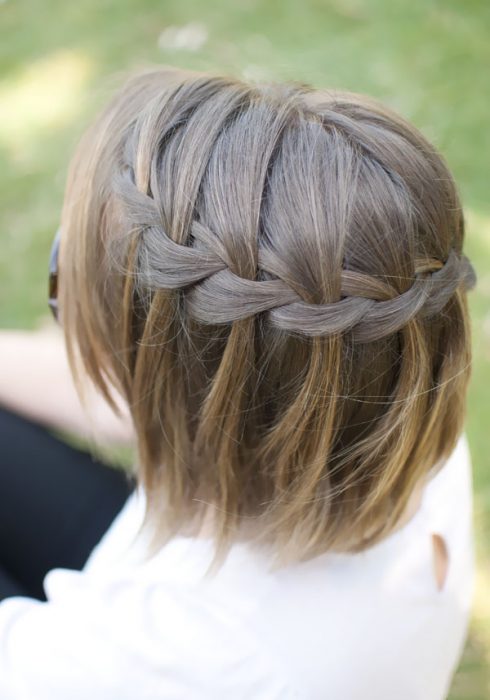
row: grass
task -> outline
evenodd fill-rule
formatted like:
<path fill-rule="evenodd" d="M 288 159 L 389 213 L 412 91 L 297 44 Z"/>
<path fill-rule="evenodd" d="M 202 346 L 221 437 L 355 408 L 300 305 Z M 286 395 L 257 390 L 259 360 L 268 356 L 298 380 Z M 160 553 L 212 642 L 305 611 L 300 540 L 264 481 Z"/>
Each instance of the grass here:
<path fill-rule="evenodd" d="M 488 154 L 490 150 L 488 122 L 488 76 L 490 72 L 490 4 L 484 0 L 440 0 L 302 0 L 236 0 L 233 4 L 218 0 L 166 0 L 80 0 L 74 4 L 52 0 L 4 0 L 0 4 L 0 24 L 3 30 L 0 46 L 0 188 L 4 196 L 0 210 L 0 327 L 34 327 L 46 316 L 46 266 L 51 239 L 58 222 L 68 158 L 81 131 L 125 71 L 152 62 L 177 64 L 200 69 L 216 69 L 252 78 L 304 80 L 320 86 L 343 87 L 377 96 L 414 122 L 444 154 L 459 184 L 468 221 L 466 251 L 475 264 L 480 284 L 469 300 L 473 318 L 474 350 L 473 378 L 470 388 L 467 429 L 474 465 L 475 517 L 478 561 L 478 581 L 474 613 L 467 647 L 450 696 L 452 700 L 478 700 L 490 697 L 490 474 L 488 467 L 488 442 L 490 367 L 490 202 L 488 198 Z"/>

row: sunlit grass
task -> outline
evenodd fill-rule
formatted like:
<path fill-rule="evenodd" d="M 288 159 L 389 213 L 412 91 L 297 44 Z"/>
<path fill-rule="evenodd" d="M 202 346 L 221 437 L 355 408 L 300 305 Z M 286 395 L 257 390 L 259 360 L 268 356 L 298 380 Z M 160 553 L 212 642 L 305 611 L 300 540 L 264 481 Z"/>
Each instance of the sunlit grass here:
<path fill-rule="evenodd" d="M 485 645 L 486 661 L 490 666 L 490 598 L 489 594 L 490 588 L 490 562 L 482 560 L 477 571 L 475 594 L 474 614 L 475 622 L 475 626 Z"/>
<path fill-rule="evenodd" d="M 468 207 L 465 210 L 465 216 L 468 230 L 472 238 L 475 237 L 486 249 L 490 254 L 490 215 L 478 212 Z M 487 267 L 485 272 L 490 273 Z"/>
<path fill-rule="evenodd" d="M 20 74 L 6 79 L 0 86 L 0 142 L 15 162 L 25 156 L 31 144 L 43 136 L 72 121 L 78 110 L 81 90 L 86 83 L 92 71 L 91 61 L 85 55 L 69 50 L 59 50 L 24 67 Z"/>

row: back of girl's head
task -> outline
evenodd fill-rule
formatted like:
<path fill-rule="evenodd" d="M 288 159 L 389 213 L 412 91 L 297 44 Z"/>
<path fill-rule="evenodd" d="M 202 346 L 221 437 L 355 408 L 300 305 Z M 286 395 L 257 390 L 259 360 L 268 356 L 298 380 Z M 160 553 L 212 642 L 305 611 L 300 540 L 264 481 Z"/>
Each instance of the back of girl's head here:
<path fill-rule="evenodd" d="M 78 360 L 108 401 L 114 384 L 128 401 L 137 434 L 138 478 L 148 497 L 145 524 L 152 531 L 154 551 L 173 535 L 199 525 L 211 506 L 218 559 L 243 530 L 257 543 L 272 543 L 279 563 L 307 559 L 331 549 L 357 552 L 386 536 L 400 520 L 415 485 L 447 459 L 463 429 L 471 356 L 466 290 L 475 284 L 474 270 L 463 252 L 464 220 L 455 184 L 442 158 L 415 128 L 378 102 L 362 95 L 295 83 L 253 85 L 231 78 L 171 69 L 155 69 L 132 77 L 83 137 L 71 165 L 62 217 L 61 272 L 61 313 L 70 360 L 76 377 Z"/>

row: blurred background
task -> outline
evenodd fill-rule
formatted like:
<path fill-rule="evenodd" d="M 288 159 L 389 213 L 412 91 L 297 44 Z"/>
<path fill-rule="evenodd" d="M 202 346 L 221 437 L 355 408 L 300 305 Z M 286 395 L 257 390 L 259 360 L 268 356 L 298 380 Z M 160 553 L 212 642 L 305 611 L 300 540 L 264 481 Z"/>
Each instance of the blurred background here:
<path fill-rule="evenodd" d="M 58 223 L 68 159 L 84 127 L 124 77 L 124 71 L 159 63 L 224 72 L 254 80 L 296 79 L 322 87 L 341 87 L 374 95 L 415 123 L 444 155 L 459 185 L 467 220 L 466 253 L 475 264 L 479 287 L 469 295 L 473 324 L 474 366 L 468 406 L 467 432 L 474 466 L 475 522 L 478 569 L 474 610 L 467 646 L 451 692 L 451 700 L 483 700 L 490 697 L 490 440 L 490 203 L 489 180 L 490 132 L 490 3 L 486 0 L 304 0 L 233 0 L 78 0 L 72 3 L 53 0 L 0 0 L 0 328 L 35 328 L 49 321 L 47 306 L 47 268 L 50 245 Z"/>

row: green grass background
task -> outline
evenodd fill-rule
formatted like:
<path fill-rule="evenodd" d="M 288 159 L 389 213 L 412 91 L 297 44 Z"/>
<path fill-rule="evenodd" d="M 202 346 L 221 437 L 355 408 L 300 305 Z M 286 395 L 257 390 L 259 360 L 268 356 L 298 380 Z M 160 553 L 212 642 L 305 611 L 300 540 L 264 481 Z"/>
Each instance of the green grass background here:
<path fill-rule="evenodd" d="M 486 0 L 446 1 L 416 0 L 237 0 L 228 3 L 221 0 L 78 0 L 74 2 L 47 0 L 0 0 L 0 304 L 0 327 L 31 328 L 46 320 L 46 270 L 50 243 L 58 222 L 68 158 L 83 128 L 119 82 L 125 70 L 158 62 L 208 70 L 215 69 L 254 79 L 301 79 L 323 87 L 342 87 L 375 95 L 415 123 L 444 154 L 459 184 L 467 217 L 466 251 L 474 263 L 480 281 L 470 300 L 473 323 L 474 367 L 469 399 L 467 431 L 474 465 L 475 516 L 478 568 L 474 612 L 467 646 L 451 692 L 451 700 L 482 700 L 490 697 L 490 475 L 489 464 L 490 310 L 489 85 L 490 65 L 490 3 Z"/>

